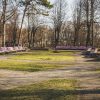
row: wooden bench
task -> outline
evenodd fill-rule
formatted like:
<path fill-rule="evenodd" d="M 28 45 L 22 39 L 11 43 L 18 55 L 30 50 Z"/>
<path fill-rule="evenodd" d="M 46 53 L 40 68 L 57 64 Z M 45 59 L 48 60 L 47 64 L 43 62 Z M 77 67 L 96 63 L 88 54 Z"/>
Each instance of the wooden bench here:
<path fill-rule="evenodd" d="M 92 50 L 92 48 L 88 48 L 84 53 L 83 51 L 83 55 L 89 56 Z"/>
<path fill-rule="evenodd" d="M 90 53 L 90 57 L 97 57 L 98 53 L 98 48 L 94 48 L 96 49 L 92 49 Z"/>
<path fill-rule="evenodd" d="M 97 58 L 100 58 L 100 49 L 98 49 L 97 56 Z"/>

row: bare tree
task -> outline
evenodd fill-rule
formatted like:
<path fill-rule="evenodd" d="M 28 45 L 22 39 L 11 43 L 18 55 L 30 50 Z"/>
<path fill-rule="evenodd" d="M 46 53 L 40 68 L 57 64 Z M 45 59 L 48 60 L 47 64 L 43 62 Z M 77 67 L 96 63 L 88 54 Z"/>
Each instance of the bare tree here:
<path fill-rule="evenodd" d="M 1 3 L 2 4 L 1 7 L 1 16 L 0 21 L 2 25 L 2 31 L 3 29 L 2 36 L 2 46 L 3 46 L 7 45 L 5 44 L 6 42 L 6 38 L 5 40 L 6 36 L 6 22 L 10 22 L 8 21 L 14 16 L 15 12 L 15 11 L 17 8 L 17 6 L 14 5 L 16 2 L 16 5 L 17 5 L 16 1 L 17 0 L 2 0 Z"/>
<path fill-rule="evenodd" d="M 54 32 L 54 45 L 55 49 L 57 45 L 58 45 L 60 37 L 60 34 L 62 30 L 62 26 L 64 22 L 66 13 L 65 14 L 66 6 L 66 2 L 63 0 L 57 0 L 54 6 L 53 11 L 53 18 Z"/>
<path fill-rule="evenodd" d="M 81 36 L 84 36 L 82 35 L 81 34 L 82 33 L 81 30 L 86 33 L 84 33 L 85 42 L 86 46 L 94 46 L 94 37 L 95 35 L 94 28 L 96 24 L 96 23 L 98 20 L 97 18 L 98 14 L 99 10 L 98 12 L 99 4 L 100 0 L 78 0 L 78 2 L 77 0 L 78 4 L 76 4 L 76 7 L 73 14 L 75 16 L 73 17 L 74 23 L 74 28 L 75 32 L 74 37 L 74 45 L 79 45 L 80 43 L 80 42 L 79 38 L 83 39 L 80 37 Z M 80 36 L 78 35 L 80 34 Z"/>
<path fill-rule="evenodd" d="M 74 32 L 75 32 L 74 35 L 74 43 L 73 41 L 74 45 L 74 46 L 79 45 L 79 32 L 81 27 L 81 23 L 82 11 L 82 4 L 81 0 L 78 2 L 77 3 L 73 13 L 73 18 Z"/>
<path fill-rule="evenodd" d="M 46 7 L 49 8 L 51 8 L 53 6 L 50 4 L 51 3 L 46 0 L 21 0 L 22 5 L 24 6 L 24 10 L 22 18 L 21 25 L 19 33 L 18 42 L 18 46 L 20 43 L 21 32 L 22 30 L 23 24 L 26 13 L 29 7 L 33 7 L 32 8 L 31 10 L 35 9 L 33 10 L 36 11 L 37 13 L 41 12 L 36 8 L 36 4 L 37 5 L 40 5 L 41 8 L 41 5 Z M 33 13 L 33 12 L 32 11 L 32 13 Z M 38 7 L 39 7 L 39 6 L 38 6 Z"/>
<path fill-rule="evenodd" d="M 94 39 L 94 25 L 95 21 L 98 21 L 95 19 L 97 15 L 94 14 L 97 12 L 98 6 L 98 2 L 100 2 L 99 0 L 85 0 L 84 2 L 83 0 L 85 14 L 86 16 L 87 30 L 86 44 L 86 46 L 93 46 L 94 44 L 93 45 Z"/>

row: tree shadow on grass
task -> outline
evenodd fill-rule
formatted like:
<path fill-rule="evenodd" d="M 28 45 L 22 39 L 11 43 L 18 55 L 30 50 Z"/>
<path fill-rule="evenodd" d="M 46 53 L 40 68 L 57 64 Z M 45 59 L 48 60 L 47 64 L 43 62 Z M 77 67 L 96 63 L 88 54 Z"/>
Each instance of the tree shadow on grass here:
<path fill-rule="evenodd" d="M 99 56 L 95 54 L 91 55 L 92 54 L 87 55 L 81 54 L 84 56 L 82 57 L 86 59 L 86 62 L 100 62 L 100 57 Z"/>
<path fill-rule="evenodd" d="M 33 90 L 29 89 L 31 90 L 10 90 L 0 91 L 0 100 L 100 100 L 100 89 L 90 90 L 58 90 L 60 89 L 56 90 L 52 89 L 47 89 Z"/>
<path fill-rule="evenodd" d="M 88 59 L 87 62 L 100 62 L 100 58 L 91 58 L 93 59 Z"/>
<path fill-rule="evenodd" d="M 100 62 L 100 58 L 96 56 L 94 56 L 84 55 L 83 58 L 85 58 L 85 62 Z"/>

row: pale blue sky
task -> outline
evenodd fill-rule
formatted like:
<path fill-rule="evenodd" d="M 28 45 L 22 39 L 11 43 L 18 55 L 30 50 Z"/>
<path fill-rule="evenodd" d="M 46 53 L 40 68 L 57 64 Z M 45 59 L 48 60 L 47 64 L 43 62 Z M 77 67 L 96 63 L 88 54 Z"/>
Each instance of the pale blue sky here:
<path fill-rule="evenodd" d="M 75 0 L 73 0 L 66 0 L 70 6 L 74 1 Z M 55 0 L 47 0 L 53 3 Z"/>
<path fill-rule="evenodd" d="M 64 0 L 66 1 L 68 5 L 66 6 L 68 6 L 68 10 L 67 10 L 69 14 L 67 15 L 71 16 L 73 8 L 74 8 L 75 1 L 78 1 L 76 0 Z M 47 0 L 50 1 L 52 3 L 56 2 L 54 1 L 56 0 Z"/>

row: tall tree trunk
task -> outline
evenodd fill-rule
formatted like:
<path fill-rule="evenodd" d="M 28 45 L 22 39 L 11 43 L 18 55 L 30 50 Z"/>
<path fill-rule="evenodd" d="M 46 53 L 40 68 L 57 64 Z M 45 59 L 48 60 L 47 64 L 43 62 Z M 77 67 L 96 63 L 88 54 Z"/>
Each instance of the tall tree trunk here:
<path fill-rule="evenodd" d="M 91 37 L 92 41 L 91 45 L 93 48 L 94 44 L 94 28 L 93 30 L 94 24 L 94 0 L 91 0 Z"/>
<path fill-rule="evenodd" d="M 6 22 L 5 24 L 6 16 L 6 12 L 7 4 L 7 0 L 4 0 L 3 3 L 3 31 L 2 42 L 2 46 L 4 46 L 5 48 L 6 43 L 5 45 L 6 39 L 5 41 L 6 29 Z"/>
<path fill-rule="evenodd" d="M 86 14 L 87 24 L 87 33 L 86 42 L 86 46 L 90 46 L 90 41 L 91 43 L 90 36 L 90 27 L 89 14 L 89 0 L 87 0 L 86 10 Z"/>
<path fill-rule="evenodd" d="M 27 5 L 28 7 L 27 3 L 26 3 L 23 15 L 21 23 L 21 25 L 18 38 L 18 46 L 20 43 L 20 41 L 22 30 L 24 19 L 27 9 Z"/>

